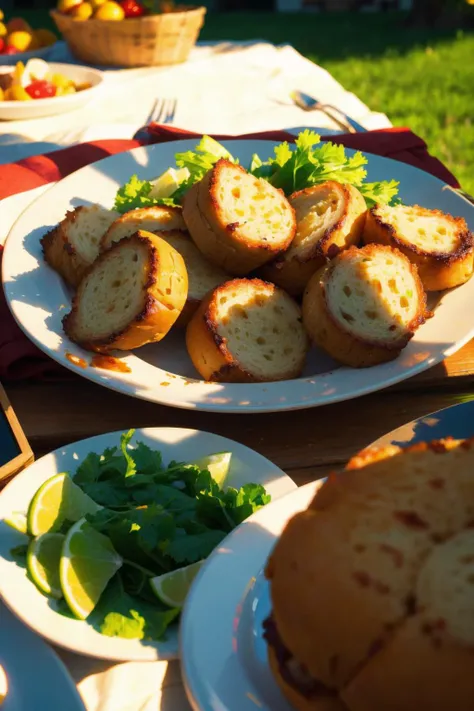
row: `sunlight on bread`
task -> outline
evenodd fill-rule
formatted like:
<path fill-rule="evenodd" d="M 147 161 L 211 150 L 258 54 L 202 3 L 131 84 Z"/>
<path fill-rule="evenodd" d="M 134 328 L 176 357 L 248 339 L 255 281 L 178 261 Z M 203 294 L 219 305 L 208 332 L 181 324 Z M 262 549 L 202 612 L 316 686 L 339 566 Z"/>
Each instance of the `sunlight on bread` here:
<path fill-rule="evenodd" d="M 266 575 L 270 582 L 272 611 L 265 624 L 272 671 L 279 686 L 297 711 L 318 711 L 322 708 L 349 711 L 471 711 L 474 694 L 473 656 L 474 642 L 474 528 L 474 441 L 443 440 L 409 447 L 365 452 L 343 472 L 328 477 L 307 509 L 291 518 L 267 561 Z"/>
<path fill-rule="evenodd" d="M 266 180 L 256 178 L 234 163 L 221 158 L 205 176 L 188 191 L 184 199 L 183 215 L 191 236 L 202 253 L 213 263 L 232 274 L 243 276 L 270 260 L 291 243 L 296 231 L 296 224 L 294 211 L 283 193 L 272 186 Z"/>
<path fill-rule="evenodd" d="M 421 279 L 427 291 L 438 291 L 454 287 L 464 283 L 472 276 L 474 264 L 474 237 L 463 218 L 455 218 L 438 210 L 431 210 L 417 206 L 396 206 L 378 205 L 369 211 L 364 234 L 365 243 L 374 242 L 393 246 L 401 250 L 418 268 Z"/>
<path fill-rule="evenodd" d="M 114 350 L 130 350 L 161 339 L 166 335 L 181 313 L 187 298 L 188 280 L 185 264 L 180 254 L 166 242 L 154 234 L 144 231 L 139 231 L 130 237 L 125 238 L 101 254 L 81 283 L 73 300 L 72 310 L 63 320 L 64 330 L 71 340 L 89 350 L 103 352 Z"/>
<path fill-rule="evenodd" d="M 353 367 L 365 367 L 388 361 L 396 358 L 429 314 L 426 308 L 426 296 L 416 269 L 403 254 L 392 248 L 379 245 L 369 245 L 360 249 L 353 247 L 345 251 L 312 277 L 306 288 L 303 300 L 303 322 L 312 341 L 338 361 Z"/>
<path fill-rule="evenodd" d="M 361 238 L 367 210 L 365 201 L 358 189 L 350 185 L 342 185 L 334 181 L 328 181 L 319 185 L 299 191 L 289 197 L 289 202 L 295 210 L 297 226 L 296 234 L 288 249 L 271 263 L 264 266 L 261 271 L 263 277 L 277 284 L 295 296 L 301 295 L 310 277 L 330 259 L 349 246 L 358 244 Z"/>
<path fill-rule="evenodd" d="M 119 241 L 125 237 L 130 236 L 140 229 L 151 232 L 174 230 L 186 230 L 186 226 L 183 219 L 181 209 L 176 207 L 154 206 L 153 207 L 139 208 L 129 211 L 115 219 L 102 237 L 100 247 L 102 251 L 109 248 L 113 243 Z"/>
<path fill-rule="evenodd" d="M 234 279 L 215 289 L 202 303 L 189 323 L 186 334 L 186 345 L 193 364 L 204 379 L 215 381 L 246 382 L 258 382 L 290 379 L 299 376 L 303 367 L 308 345 L 307 337 L 301 322 L 300 308 L 292 298 L 276 286 L 257 279 Z"/>

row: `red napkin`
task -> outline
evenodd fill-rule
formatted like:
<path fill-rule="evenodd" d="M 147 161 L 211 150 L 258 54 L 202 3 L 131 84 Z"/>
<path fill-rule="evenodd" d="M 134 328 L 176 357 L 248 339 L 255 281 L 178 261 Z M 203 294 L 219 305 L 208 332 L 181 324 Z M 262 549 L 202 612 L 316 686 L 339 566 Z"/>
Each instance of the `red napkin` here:
<path fill-rule="evenodd" d="M 84 166 L 111 155 L 137 147 L 142 144 L 135 140 L 105 140 L 81 144 L 46 154 L 27 158 L 11 164 L 0 165 L 0 199 L 56 181 Z M 429 154 L 426 143 L 407 128 L 390 128 L 354 134 L 343 134 L 322 138 L 352 148 L 402 161 L 432 174 L 454 187 L 459 187 L 457 180 L 440 161 Z M 13 320 L 2 291 L 0 295 L 0 380 L 17 380 L 48 375 L 67 375 L 66 371 L 35 347 L 22 332 Z M 186 138 L 198 137 L 202 135 L 172 127 L 153 124 L 148 129 L 150 143 L 167 142 Z M 294 142 L 294 135 L 282 131 L 269 131 L 238 136 L 214 135 L 217 140 L 228 138 L 250 138 Z"/>

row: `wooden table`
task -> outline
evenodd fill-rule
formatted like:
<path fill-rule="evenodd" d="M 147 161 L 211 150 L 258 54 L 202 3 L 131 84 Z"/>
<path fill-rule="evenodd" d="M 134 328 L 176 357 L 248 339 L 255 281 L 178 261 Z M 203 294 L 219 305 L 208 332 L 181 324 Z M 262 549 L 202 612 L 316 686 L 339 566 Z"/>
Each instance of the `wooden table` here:
<path fill-rule="evenodd" d="M 285 471 L 300 485 L 325 475 L 331 470 L 344 464 L 350 456 L 382 435 L 411 420 L 474 396 L 474 340 L 445 362 L 403 383 L 375 394 L 342 403 L 306 410 L 268 414 L 244 415 L 207 413 L 165 407 L 116 393 L 66 371 L 63 379 L 50 382 L 26 382 L 5 384 L 5 388 L 37 458 L 58 447 L 82 438 L 111 431 L 150 426 L 179 426 L 210 431 L 239 441 L 266 456 Z"/>

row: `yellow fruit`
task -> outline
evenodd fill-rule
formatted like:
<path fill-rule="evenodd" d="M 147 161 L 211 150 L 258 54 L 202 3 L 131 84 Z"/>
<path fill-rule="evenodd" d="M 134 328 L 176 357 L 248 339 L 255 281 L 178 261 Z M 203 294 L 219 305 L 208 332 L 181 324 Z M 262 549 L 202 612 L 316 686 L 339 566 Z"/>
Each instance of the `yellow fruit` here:
<path fill-rule="evenodd" d="M 0 8 L 0 21 L 4 19 L 4 14 L 2 10 Z"/>
<path fill-rule="evenodd" d="M 68 85 L 70 86 L 64 86 L 58 87 L 56 92 L 56 96 L 62 96 L 70 94 L 76 93 L 76 90 L 73 84 Z"/>
<path fill-rule="evenodd" d="M 81 4 L 82 0 L 58 0 L 57 8 L 59 12 L 64 13 L 68 13 L 75 7 L 80 4 Z"/>
<path fill-rule="evenodd" d="M 93 11 L 97 10 L 97 8 L 104 4 L 107 0 L 89 0 L 91 5 L 93 9 Z"/>
<path fill-rule="evenodd" d="M 6 23 L 7 33 L 10 34 L 17 31 L 22 31 L 27 32 L 31 34 L 32 30 L 31 26 L 22 18 L 18 17 L 13 17 Z"/>
<path fill-rule="evenodd" d="M 98 7 L 94 14 L 95 19 L 105 20 L 109 20 L 119 21 L 124 19 L 125 13 L 121 6 L 117 3 L 112 0 L 108 0 Z"/>
<path fill-rule="evenodd" d="M 15 68 L 13 71 L 12 81 L 12 85 L 17 86 L 21 86 L 22 82 L 22 78 L 25 70 L 25 66 L 23 62 L 16 62 Z"/>
<path fill-rule="evenodd" d="M 78 20 L 87 20 L 92 16 L 93 12 L 93 8 L 89 2 L 82 2 L 81 4 L 76 6 L 71 10 L 70 15 Z"/>
<path fill-rule="evenodd" d="M 38 43 L 38 47 L 45 47 L 49 46 L 53 44 L 57 41 L 57 37 L 54 32 L 47 29 L 40 28 L 40 29 L 34 31 L 34 35 Z"/>
<path fill-rule="evenodd" d="M 27 51 L 30 47 L 32 43 L 33 37 L 30 32 L 17 30 L 9 34 L 7 38 L 7 44 L 15 48 L 20 52 Z"/>
<path fill-rule="evenodd" d="M 27 101 L 32 100 L 32 97 L 27 93 L 23 87 L 19 86 L 11 86 L 5 93 L 5 100 L 23 101 Z"/>
<path fill-rule="evenodd" d="M 0 101 L 3 101 L 5 98 L 5 94 L 4 90 L 0 87 Z"/>
<path fill-rule="evenodd" d="M 64 89 L 68 87 L 72 84 L 72 81 L 67 77 L 61 74 L 53 74 L 51 80 L 54 85 L 59 89 Z"/>
<path fill-rule="evenodd" d="M 8 32 L 6 26 L 3 22 L 0 21 L 0 38 L 6 37 L 6 36 Z"/>

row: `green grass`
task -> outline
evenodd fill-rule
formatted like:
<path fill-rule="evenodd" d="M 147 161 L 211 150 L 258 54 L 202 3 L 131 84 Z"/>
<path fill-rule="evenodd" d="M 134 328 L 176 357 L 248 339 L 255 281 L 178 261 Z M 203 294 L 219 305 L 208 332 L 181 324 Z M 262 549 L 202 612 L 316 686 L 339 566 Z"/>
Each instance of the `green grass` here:
<path fill-rule="evenodd" d="M 209 13 L 200 39 L 265 39 L 275 43 L 289 43 L 310 59 L 325 67 L 345 88 L 355 93 L 373 110 L 386 113 L 395 125 L 409 127 L 426 141 L 431 152 L 443 161 L 458 178 L 465 190 L 474 194 L 474 32 L 408 29 L 402 26 L 404 15 L 397 13 L 362 14 L 320 14 L 234 13 L 225 14 Z M 23 15 L 34 18 L 35 25 L 47 23 L 46 11 L 25 11 Z"/>

